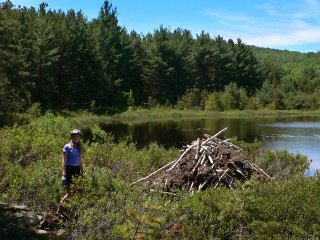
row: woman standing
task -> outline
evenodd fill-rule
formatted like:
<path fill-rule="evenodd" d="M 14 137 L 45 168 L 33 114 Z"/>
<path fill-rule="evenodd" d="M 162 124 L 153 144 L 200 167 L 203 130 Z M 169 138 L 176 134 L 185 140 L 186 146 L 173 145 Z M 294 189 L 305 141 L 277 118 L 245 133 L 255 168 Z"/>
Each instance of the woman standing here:
<path fill-rule="evenodd" d="M 81 153 L 83 152 L 82 144 L 81 146 L 80 139 L 82 133 L 79 129 L 75 129 L 71 131 L 71 140 L 69 143 L 65 145 L 63 149 L 62 166 L 62 171 L 63 175 L 62 177 L 63 185 L 64 183 L 67 187 L 67 193 L 62 199 L 60 202 L 58 209 L 56 213 L 60 215 L 62 215 L 63 208 L 62 205 L 68 198 L 73 196 L 75 191 L 72 191 L 70 184 L 74 183 L 73 182 L 73 178 L 76 177 L 80 176 L 84 171 L 83 170 L 83 166 L 81 157 Z"/>

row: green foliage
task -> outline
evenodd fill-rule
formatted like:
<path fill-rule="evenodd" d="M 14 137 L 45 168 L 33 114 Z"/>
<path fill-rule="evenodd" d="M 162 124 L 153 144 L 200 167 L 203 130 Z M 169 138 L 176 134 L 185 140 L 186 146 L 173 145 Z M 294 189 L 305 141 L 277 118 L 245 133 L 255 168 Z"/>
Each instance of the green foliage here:
<path fill-rule="evenodd" d="M 149 96 L 148 99 L 148 104 L 147 102 L 148 107 L 155 108 L 156 108 L 156 107 L 158 104 L 157 100 L 153 98 L 151 97 L 153 96 Z"/>
<path fill-rule="evenodd" d="M 130 107 L 128 108 L 133 108 L 135 104 L 134 103 L 134 97 L 133 92 L 130 88 L 129 94 L 128 92 L 127 105 Z"/>
<path fill-rule="evenodd" d="M 238 88 L 236 84 L 237 83 L 231 83 L 225 86 L 225 90 L 224 91 L 221 95 L 221 104 L 224 110 L 238 109 L 243 110 L 247 107 L 249 100 L 246 90 L 243 88 Z"/>
<path fill-rule="evenodd" d="M 0 124 L 12 126 L 0 129 L 0 199 L 9 202 L 22 202 L 41 211 L 53 210 L 65 192 L 61 184 L 61 149 L 70 139 L 70 129 L 91 125 L 92 142 L 85 142 L 83 158 L 86 168 L 85 177 L 78 180 L 78 192 L 68 203 L 70 221 L 66 224 L 73 239 L 132 239 L 140 235 L 150 239 L 222 239 L 241 238 L 246 239 L 297 238 L 320 237 L 319 181 L 317 177 L 303 177 L 311 164 L 305 156 L 291 154 L 286 151 L 271 152 L 263 149 L 258 141 L 251 144 L 241 143 L 247 157 L 261 167 L 277 181 L 259 182 L 252 179 L 237 187 L 235 193 L 225 188 L 211 189 L 188 196 L 181 191 L 176 199 L 156 191 L 149 193 L 129 184 L 133 181 L 144 176 L 176 158 L 179 154 L 177 149 L 165 149 L 155 143 L 138 150 L 135 145 L 124 140 L 115 143 L 114 137 L 94 124 L 100 121 L 85 111 L 76 116 L 69 112 L 63 112 L 68 117 L 56 116 L 50 111 L 41 116 L 42 111 L 61 108 L 82 109 L 104 108 L 108 106 L 110 110 L 130 108 L 147 101 L 149 106 L 161 114 L 172 105 L 180 109 L 203 109 L 217 111 L 233 109 L 246 110 L 256 110 L 263 107 L 271 109 L 316 109 L 320 107 L 320 82 L 319 53 L 304 54 L 246 46 L 239 38 L 235 44 L 232 40 L 226 41 L 220 35 L 212 39 L 208 33 L 203 32 L 194 39 L 190 31 L 181 29 L 172 30 L 162 27 L 145 36 L 133 32 L 129 35 L 118 23 L 117 12 L 110 2 L 105 1 L 97 18 L 89 22 L 82 12 L 75 13 L 73 9 L 67 12 L 47 10 L 48 4 L 41 4 L 38 11 L 33 8 L 15 8 L 9 0 L 0 4 Z M 167 230 L 173 224 L 181 224 L 181 233 L 172 236 Z"/>
<path fill-rule="evenodd" d="M 150 143 L 149 146 L 138 151 L 134 144 L 121 141 L 115 145 L 113 136 L 105 132 L 96 126 L 91 129 L 93 136 L 93 141 L 90 146 L 86 146 L 86 151 L 84 157 L 84 161 L 86 165 L 92 165 L 102 167 L 107 167 L 112 170 L 114 176 L 120 175 L 124 179 L 129 180 L 133 180 L 137 174 L 147 174 L 148 170 L 156 169 L 165 164 L 170 159 L 176 157 L 176 150 L 173 149 L 165 151 L 163 147 L 161 147 L 154 143 Z"/>
<path fill-rule="evenodd" d="M 279 150 L 274 153 L 270 151 L 264 151 L 262 154 L 263 158 L 263 162 L 257 163 L 271 175 L 275 177 L 276 179 L 281 178 L 287 178 L 294 174 L 299 174 L 304 175 L 309 168 L 311 162 L 307 158 L 306 156 L 299 154 L 293 155 L 295 154 L 290 153 L 286 150 Z"/>
<path fill-rule="evenodd" d="M 85 165 L 85 175 L 76 180 L 77 192 L 65 205 L 68 217 L 67 227 L 69 235 L 77 239 L 132 239 L 139 236 L 148 239 L 170 239 L 174 238 L 205 239 L 238 238 L 252 239 L 287 238 L 302 238 L 310 236 L 318 237 L 320 228 L 319 222 L 320 212 L 320 191 L 318 177 L 305 177 L 304 174 L 310 163 L 305 156 L 291 154 L 286 151 L 273 152 L 261 149 L 261 143 L 257 141 L 251 144 L 237 142 L 248 159 L 257 164 L 273 177 L 274 181 L 259 182 L 253 178 L 242 184 L 238 183 L 235 192 L 223 187 L 217 189 L 209 188 L 205 191 L 187 195 L 182 189 L 176 198 L 162 193 L 156 189 L 152 192 L 130 183 L 157 169 L 176 158 L 179 154 L 177 149 L 166 149 L 154 143 L 143 149 L 136 149 L 135 145 L 122 140 L 115 144 L 113 136 L 96 126 L 91 127 L 92 141 L 84 143 L 85 151 L 83 158 Z M 26 125 L 3 129 L 0 132 L 0 169 L 3 174 L 0 178 L 0 200 L 8 202 L 21 202 L 40 211 L 55 210 L 60 199 L 65 193 L 61 181 L 61 148 L 69 139 L 69 131 L 77 121 L 47 113 L 44 117 L 36 118 L 32 117 Z M 174 234 L 168 230 L 174 225 L 181 232 Z M 29 111 L 37 114 L 37 110 Z"/>
<path fill-rule="evenodd" d="M 251 110 L 258 110 L 260 107 L 260 103 L 257 97 L 253 96 L 249 98 L 248 103 L 246 107 L 246 109 Z"/>
<path fill-rule="evenodd" d="M 205 103 L 205 110 L 209 110 L 218 111 L 224 110 L 223 109 L 221 102 L 219 93 L 215 92 L 211 93 L 208 97 L 208 98 Z"/>
<path fill-rule="evenodd" d="M 269 150 L 263 149 L 262 150 L 261 143 L 256 140 L 252 143 L 248 143 L 240 142 L 236 143 L 243 149 L 243 154 L 249 159 L 255 163 L 263 169 L 271 176 L 276 179 L 287 179 L 294 175 L 302 176 L 308 172 L 311 162 L 307 157 L 303 155 L 298 153 L 295 155 L 290 153 L 286 150 L 277 150 L 275 153 Z"/>
<path fill-rule="evenodd" d="M 154 107 L 159 104 L 169 107 L 174 105 L 180 109 L 205 109 L 205 102 L 210 92 L 223 92 L 223 99 L 231 102 L 221 101 L 224 110 L 231 109 L 256 109 L 259 104 L 254 100 L 258 99 L 263 106 L 272 109 L 319 109 L 320 76 L 319 53 L 310 53 L 306 54 L 257 48 L 245 45 L 239 38 L 236 43 L 229 39 L 228 41 L 219 36 L 213 38 L 207 33 L 203 32 L 194 38 L 189 30 L 177 28 L 173 31 L 162 26 L 146 36 L 132 31 L 129 35 L 125 28 L 119 25 L 118 12 L 109 1 L 105 1 L 97 18 L 89 21 L 81 11 L 77 13 L 72 9 L 67 12 L 48 10 L 48 5 L 44 3 L 40 5 L 39 9 L 22 7 L 17 8 L 9 1 L 0 4 L 0 29 L 2 33 L 0 39 L 0 125 L 11 124 L 19 120 L 19 114 L 22 113 L 34 103 L 40 103 L 43 110 L 52 109 L 88 109 L 104 112 L 107 107 L 110 113 L 117 113 L 144 104 L 150 97 L 157 102 L 148 105 Z M 229 90 L 225 90 L 233 81 L 239 89 L 239 96 L 235 97 Z M 191 96 L 195 89 L 199 89 L 201 97 L 197 99 Z M 214 104 L 207 109 L 221 109 Z"/>
<path fill-rule="evenodd" d="M 272 95 L 274 86 L 268 81 L 264 81 L 262 87 L 257 93 L 257 97 L 262 105 L 265 106 L 273 101 L 273 97 Z"/>
<path fill-rule="evenodd" d="M 176 108 L 181 109 L 200 109 L 204 110 L 206 101 L 208 96 L 208 92 L 204 90 L 205 91 L 201 91 L 197 88 L 193 88 L 191 89 L 187 89 L 185 93 L 177 103 L 177 104 Z"/>
<path fill-rule="evenodd" d="M 241 87 L 245 88 L 248 92 L 251 97 L 256 91 L 258 89 L 262 86 L 263 81 L 261 65 L 249 47 L 244 44 L 241 39 L 237 39 L 237 43 L 235 44 L 229 39 L 229 45 L 230 43 L 234 56 L 234 61 L 236 76 L 235 81 L 237 85 L 241 88 Z"/>

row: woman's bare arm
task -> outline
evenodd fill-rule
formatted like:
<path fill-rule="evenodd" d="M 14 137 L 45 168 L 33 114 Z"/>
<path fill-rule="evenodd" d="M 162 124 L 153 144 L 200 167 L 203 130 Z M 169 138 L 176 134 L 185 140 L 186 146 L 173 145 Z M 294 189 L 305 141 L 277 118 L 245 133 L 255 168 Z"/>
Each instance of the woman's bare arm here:
<path fill-rule="evenodd" d="M 67 157 L 67 153 L 65 152 L 63 152 L 62 163 L 62 171 L 64 176 L 66 176 L 66 167 Z"/>

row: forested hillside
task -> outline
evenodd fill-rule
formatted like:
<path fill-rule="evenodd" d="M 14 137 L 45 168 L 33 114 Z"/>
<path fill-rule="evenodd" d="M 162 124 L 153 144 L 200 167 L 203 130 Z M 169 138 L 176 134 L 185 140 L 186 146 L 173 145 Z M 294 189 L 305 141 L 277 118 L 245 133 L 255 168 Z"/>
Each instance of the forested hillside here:
<path fill-rule="evenodd" d="M 117 10 L 106 0 L 96 18 L 88 20 L 84 13 L 71 10 L 67 12 L 54 10 L 44 3 L 38 9 L 15 6 L 9 1 L 0 3 L 0 173 L 0 239 L 13 239 L 30 238 L 37 232 L 29 222 L 18 212 L 11 212 L 9 204 L 24 204 L 15 209 L 29 209 L 46 217 L 53 216 L 61 199 L 67 191 L 62 185 L 61 176 L 62 147 L 70 140 L 70 129 L 80 128 L 84 131 L 83 146 L 85 151 L 81 152 L 85 173 L 75 181 L 71 188 L 73 197 L 64 203 L 64 216 L 55 216 L 58 221 L 41 225 L 45 230 L 38 239 L 108 239 L 320 239 L 320 171 L 316 169 L 314 176 L 306 177 L 312 161 L 299 153 L 295 155 L 285 150 L 272 151 L 262 148 L 262 143 L 255 141 L 251 143 L 237 141 L 237 136 L 222 141 L 232 146 L 239 146 L 237 158 L 247 159 L 273 180 L 263 179 L 253 173 L 244 176 L 236 157 L 230 160 L 230 152 L 220 153 L 220 143 L 211 149 L 205 144 L 213 138 L 198 138 L 195 160 L 196 168 L 190 168 L 190 177 L 201 168 L 211 160 L 211 154 L 216 154 L 215 163 L 208 165 L 215 174 L 211 177 L 224 181 L 223 177 L 232 179 L 233 188 L 220 184 L 209 188 L 208 177 L 201 187 L 194 179 L 189 187 L 182 186 L 175 194 L 147 186 L 145 181 L 138 184 L 131 184 L 153 173 L 158 169 L 175 164 L 174 159 L 182 158 L 191 148 L 187 144 L 182 153 L 174 147 L 167 149 L 151 141 L 148 146 L 141 148 L 129 137 L 117 140 L 111 133 L 104 131 L 100 125 L 123 118 L 129 122 L 149 117 L 154 113 L 175 118 L 190 117 L 226 118 L 234 112 L 251 117 L 268 114 L 266 109 L 320 109 L 320 53 L 302 53 L 261 48 L 247 45 L 239 39 L 234 41 L 212 36 L 205 32 L 195 36 L 187 29 L 171 30 L 162 26 L 147 35 L 131 32 L 119 25 Z M 216 169 L 225 155 L 228 159 L 226 169 Z M 243 175 L 244 179 L 235 182 L 232 174 Z M 216 112 L 232 109 L 262 111 L 229 111 L 225 113 Z M 244 131 L 240 124 L 233 124 L 239 133 Z M 170 127 L 171 134 L 164 137 L 169 138 L 177 133 Z M 280 116 L 283 111 L 268 111 Z M 289 111 L 299 115 L 303 116 L 302 111 Z M 172 185 L 166 180 L 164 184 L 169 189 Z M 190 131 L 200 133 L 193 125 Z M 281 137 L 272 133 L 272 140 Z M 193 187 L 195 191 L 189 194 L 188 189 Z M 195 109 L 186 112 L 178 109 Z M 141 135 L 147 133 L 141 127 Z M 120 115 L 108 116 L 123 111 Z M 319 114 L 319 110 L 311 112 Z"/>
<path fill-rule="evenodd" d="M 246 109 L 268 108 L 273 109 L 312 109 L 320 107 L 320 53 L 302 53 L 260 48 L 247 45 L 239 39 L 235 42 L 219 36 L 213 37 L 205 31 L 194 37 L 188 29 L 179 29 L 171 30 L 161 26 L 152 33 L 144 35 L 133 32 L 129 33 L 118 22 L 116 9 L 110 2 L 106 1 L 95 19 L 88 21 L 84 13 L 71 10 L 65 12 L 53 10 L 46 3 L 40 4 L 39 9 L 14 6 L 9 0 L 0 4 L 0 120 L 2 124 L 35 103 L 40 103 L 43 109 L 104 109 L 124 110 L 128 107 L 141 106 L 152 106 L 159 104 L 187 109 L 191 108 L 211 110 Z"/>

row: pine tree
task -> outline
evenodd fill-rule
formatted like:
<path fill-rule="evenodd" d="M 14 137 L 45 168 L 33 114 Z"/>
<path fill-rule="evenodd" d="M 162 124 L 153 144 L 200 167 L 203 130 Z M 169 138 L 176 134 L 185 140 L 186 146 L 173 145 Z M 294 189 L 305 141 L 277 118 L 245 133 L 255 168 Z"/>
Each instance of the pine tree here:
<path fill-rule="evenodd" d="M 33 66 L 35 78 L 36 86 L 36 90 L 33 97 L 34 101 L 38 101 L 44 106 L 49 106 L 53 107 L 55 105 L 52 101 L 56 96 L 55 94 L 57 90 L 54 77 L 53 79 L 53 64 L 58 60 L 59 56 L 59 48 L 54 46 L 54 34 L 53 29 L 46 15 L 46 4 L 41 4 L 39 10 L 40 16 L 36 19 L 35 36 L 35 41 L 33 50 L 34 54 Z"/>
<path fill-rule="evenodd" d="M 18 20 L 18 10 L 13 9 L 13 4 L 9 1 L 0 4 L 0 76 L 0 108 L 3 118 L 8 115 L 12 116 L 13 113 L 19 112 L 28 100 L 28 95 L 24 79 L 27 74 L 26 69 L 26 59 L 21 42 L 21 35 L 20 33 L 21 25 Z"/>
<path fill-rule="evenodd" d="M 235 76 L 235 80 L 239 88 L 240 87 L 244 87 L 247 91 L 250 96 L 254 94 L 256 89 L 259 89 L 262 85 L 263 78 L 262 77 L 260 64 L 259 63 L 253 54 L 253 52 L 243 43 L 241 39 L 237 39 L 237 44 L 235 44 L 231 41 L 229 41 L 229 45 L 230 45 L 233 51 L 234 59 L 235 71 L 236 75 Z"/>

